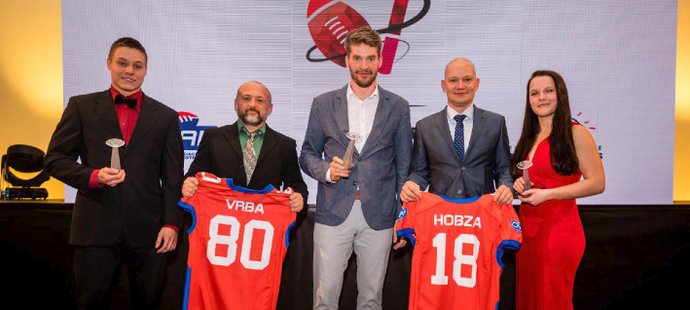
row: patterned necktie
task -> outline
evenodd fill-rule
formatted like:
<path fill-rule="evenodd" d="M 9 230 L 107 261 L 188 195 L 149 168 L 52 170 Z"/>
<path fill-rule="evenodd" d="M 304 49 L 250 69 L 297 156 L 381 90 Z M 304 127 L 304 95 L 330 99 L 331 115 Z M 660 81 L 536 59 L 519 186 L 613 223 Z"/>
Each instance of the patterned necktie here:
<path fill-rule="evenodd" d="M 459 162 L 462 163 L 464 159 L 464 128 L 463 121 L 467 115 L 457 115 L 453 118 L 456 122 L 455 132 L 454 139 L 454 147 L 459 159 Z"/>
<path fill-rule="evenodd" d="M 249 134 L 249 138 L 243 150 L 243 162 L 247 180 L 247 184 L 249 184 L 252 175 L 257 163 L 257 159 L 253 143 L 255 137 L 257 132 L 251 132 L 247 134 Z"/>

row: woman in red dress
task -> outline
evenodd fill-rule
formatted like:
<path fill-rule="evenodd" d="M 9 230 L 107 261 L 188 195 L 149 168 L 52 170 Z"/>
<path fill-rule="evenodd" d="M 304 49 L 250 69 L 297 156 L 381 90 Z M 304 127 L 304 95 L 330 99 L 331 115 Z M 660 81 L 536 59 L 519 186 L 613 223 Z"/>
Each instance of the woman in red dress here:
<path fill-rule="evenodd" d="M 575 199 L 602 193 L 605 187 L 604 170 L 595 141 L 589 131 L 571 118 L 567 89 L 564 80 L 556 71 L 541 70 L 533 73 L 527 85 L 527 98 L 522 132 L 514 153 L 511 171 L 516 180 L 513 186 L 522 202 L 519 214 L 523 232 L 523 243 L 517 255 L 516 309 L 573 309 L 572 296 L 575 275 L 585 250 L 585 238 Z M 530 183 L 527 185 L 521 169 L 517 169 L 517 164 L 525 160 L 531 161 L 532 165 L 527 171 Z"/>

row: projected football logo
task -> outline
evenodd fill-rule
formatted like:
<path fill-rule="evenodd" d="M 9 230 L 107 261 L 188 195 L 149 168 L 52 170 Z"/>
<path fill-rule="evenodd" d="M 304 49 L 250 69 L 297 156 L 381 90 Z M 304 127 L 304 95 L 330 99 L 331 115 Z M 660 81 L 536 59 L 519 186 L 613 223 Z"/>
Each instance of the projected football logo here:
<path fill-rule="evenodd" d="M 345 68 L 345 58 L 346 51 L 344 44 L 349 32 L 357 28 L 369 25 L 363 16 L 353 8 L 341 1 L 319 0 L 310 0 L 307 10 L 307 23 L 311 36 L 315 43 L 307 52 L 306 59 L 311 62 L 331 61 Z M 398 38 L 402 29 L 410 26 L 425 16 L 429 9 L 430 0 L 424 0 L 423 8 L 415 17 L 407 21 L 404 20 L 409 0 L 394 0 L 393 7 L 388 27 L 376 30 L 385 38 L 382 49 L 382 63 L 379 72 L 383 74 L 391 73 L 399 42 L 401 41 L 409 47 L 408 43 Z M 318 48 L 325 58 L 315 58 L 310 55 Z M 406 51 L 398 59 L 402 58 L 408 52 Z"/>
<path fill-rule="evenodd" d="M 198 126 L 199 117 L 191 112 L 179 111 L 178 116 L 180 124 L 181 134 L 185 155 L 185 159 L 193 159 L 201 141 L 203 134 L 206 129 L 216 128 L 218 126 Z"/>

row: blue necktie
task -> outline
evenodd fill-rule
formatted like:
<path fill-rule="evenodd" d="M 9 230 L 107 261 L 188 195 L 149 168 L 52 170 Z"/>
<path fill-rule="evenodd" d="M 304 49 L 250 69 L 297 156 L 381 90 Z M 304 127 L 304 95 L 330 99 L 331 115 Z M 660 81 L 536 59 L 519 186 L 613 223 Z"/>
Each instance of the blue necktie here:
<path fill-rule="evenodd" d="M 453 118 L 456 122 L 455 132 L 454 139 L 454 147 L 459 159 L 459 162 L 462 163 L 464 158 L 464 128 L 463 121 L 466 115 L 457 115 Z"/>

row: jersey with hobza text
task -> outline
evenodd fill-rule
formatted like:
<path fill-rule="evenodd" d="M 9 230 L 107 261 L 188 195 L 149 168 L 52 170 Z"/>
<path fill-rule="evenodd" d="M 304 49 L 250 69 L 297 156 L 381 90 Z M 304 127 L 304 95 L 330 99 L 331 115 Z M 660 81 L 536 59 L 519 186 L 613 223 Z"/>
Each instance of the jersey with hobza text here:
<path fill-rule="evenodd" d="M 414 247 L 410 285 L 409 309 L 497 309 L 500 295 L 499 287 L 503 264 L 501 260 L 504 250 L 518 250 L 522 240 L 522 233 L 518 217 L 511 205 L 499 205 L 491 195 L 460 199 L 449 198 L 423 192 L 420 199 L 404 204 L 395 226 L 396 233 L 400 237 L 409 238 Z"/>

